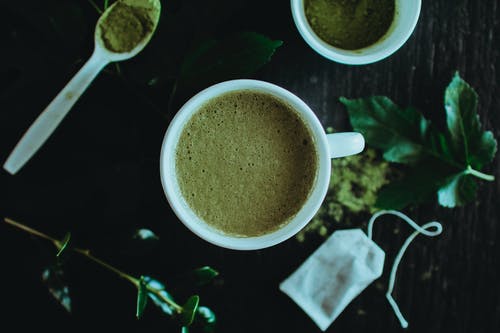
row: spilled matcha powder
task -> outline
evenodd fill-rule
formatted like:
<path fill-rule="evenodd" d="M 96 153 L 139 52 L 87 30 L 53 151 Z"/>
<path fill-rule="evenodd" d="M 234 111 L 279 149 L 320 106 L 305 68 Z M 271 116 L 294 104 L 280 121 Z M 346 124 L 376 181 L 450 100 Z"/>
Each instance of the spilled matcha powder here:
<path fill-rule="evenodd" d="M 389 29 L 395 16 L 395 0 L 305 0 L 304 5 L 305 13 L 308 21 L 312 28 L 319 37 L 327 43 L 336 47 L 348 50 L 354 50 L 363 48 L 371 45 L 375 43 L 383 37 Z"/>
<path fill-rule="evenodd" d="M 153 29 L 154 25 L 152 17 L 152 10 L 141 6 L 134 6 L 121 2 L 117 2 L 113 7 L 107 16 L 102 21 L 99 26 L 104 44 L 107 49 L 113 52 L 119 53 L 128 52 L 135 48 Z"/>
<path fill-rule="evenodd" d="M 389 163 L 378 158 L 376 152 L 372 149 L 366 149 L 363 153 L 348 157 L 337 159 L 332 159 L 332 172 L 327 196 L 318 212 L 309 224 L 296 235 L 296 239 L 300 242 L 304 242 L 308 234 L 315 234 L 325 238 L 338 226 L 344 227 L 350 225 L 350 218 L 358 214 L 375 212 L 374 206 L 376 199 L 376 193 L 384 184 L 388 183 L 391 176 L 391 171 L 389 167 Z"/>

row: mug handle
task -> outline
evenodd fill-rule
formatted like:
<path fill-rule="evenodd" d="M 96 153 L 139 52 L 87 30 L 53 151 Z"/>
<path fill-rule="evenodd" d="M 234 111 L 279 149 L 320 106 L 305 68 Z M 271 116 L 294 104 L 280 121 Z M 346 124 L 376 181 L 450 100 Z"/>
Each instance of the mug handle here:
<path fill-rule="evenodd" d="M 355 132 L 343 132 L 341 133 L 335 133 L 326 135 L 329 147 L 329 154 L 330 158 L 337 158 L 357 154 L 364 150 L 365 145 L 365 141 L 363 136 L 359 133 Z"/>

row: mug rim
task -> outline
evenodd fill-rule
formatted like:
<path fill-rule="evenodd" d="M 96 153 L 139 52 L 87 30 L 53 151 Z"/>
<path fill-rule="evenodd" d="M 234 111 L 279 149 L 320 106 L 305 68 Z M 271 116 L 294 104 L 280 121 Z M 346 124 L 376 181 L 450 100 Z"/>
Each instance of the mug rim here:
<path fill-rule="evenodd" d="M 392 42 L 386 38 L 393 34 L 396 28 L 394 20 L 385 35 L 378 41 L 373 44 L 361 49 L 353 50 L 348 50 L 336 47 L 329 44 L 324 41 L 317 35 L 309 24 L 306 17 L 304 7 L 304 0 L 291 0 L 291 8 L 293 20 L 297 29 L 302 37 L 311 48 L 319 54 L 328 59 L 340 63 L 350 65 L 361 65 L 373 63 L 387 58 L 401 48 L 411 36 L 417 24 L 420 15 L 421 7 L 421 0 L 413 0 L 416 7 L 411 17 L 411 21 L 408 27 L 400 37 L 396 41 Z M 397 11 L 399 4 L 408 0 L 395 0 L 396 8 Z M 367 50 L 373 49 L 378 45 L 380 46 L 371 53 L 363 54 Z"/>
<path fill-rule="evenodd" d="M 168 126 L 162 143 L 160 155 L 160 176 L 163 190 L 170 206 L 179 220 L 190 230 L 199 237 L 215 245 L 236 250 L 255 250 L 269 247 L 280 243 L 290 238 L 300 231 L 314 216 L 319 209 L 327 193 L 330 178 L 331 168 L 328 146 L 327 136 L 318 118 L 308 105 L 297 96 L 284 88 L 265 81 L 249 79 L 236 79 L 215 84 L 201 91 L 189 99 L 178 111 Z M 180 135 L 188 120 L 199 110 L 202 105 L 211 99 L 228 92 L 240 90 L 250 90 L 264 92 L 276 97 L 288 104 L 299 114 L 309 129 L 316 144 L 318 163 L 315 182 L 305 202 L 296 214 L 287 222 L 276 230 L 263 235 L 248 237 L 241 237 L 228 234 L 209 225 L 196 215 L 186 202 L 180 190 L 175 173 L 175 153 Z"/>

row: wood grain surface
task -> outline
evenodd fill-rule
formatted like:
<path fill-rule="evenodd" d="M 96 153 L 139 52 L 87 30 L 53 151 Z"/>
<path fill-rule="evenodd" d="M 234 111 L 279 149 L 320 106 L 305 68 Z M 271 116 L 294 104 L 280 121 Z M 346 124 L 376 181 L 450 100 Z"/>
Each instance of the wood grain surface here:
<path fill-rule="evenodd" d="M 252 77 L 273 82 L 299 95 L 317 114 L 324 125 L 340 130 L 350 130 L 346 111 L 337 100 L 341 96 L 352 98 L 376 94 L 387 95 L 402 106 L 414 105 L 440 126 L 444 124 L 443 91 L 456 71 L 479 93 L 479 113 L 482 125 L 500 139 L 500 2 L 496 0 L 424 0 L 417 28 L 407 43 L 390 58 L 371 65 L 348 66 L 331 62 L 312 51 L 297 33 L 291 15 L 289 1 L 171 1 L 164 1 L 164 14 L 158 34 L 142 56 L 122 66 L 122 78 L 117 78 L 112 65 L 92 85 L 37 156 L 15 177 L 0 170 L 0 213 L 61 238 L 71 229 L 76 242 L 129 273 L 152 275 L 165 282 L 170 292 L 181 301 L 195 291 L 218 315 L 217 332 L 316 332 L 320 331 L 298 306 L 278 290 L 278 284 L 296 269 L 323 241 L 316 237 L 303 244 L 293 239 L 262 251 L 238 252 L 215 247 L 195 237 L 175 218 L 164 197 L 159 178 L 158 157 L 162 138 L 172 114 L 166 109 L 171 82 L 160 75 L 176 67 L 190 44 L 203 38 L 224 36 L 235 31 L 255 31 L 284 42 L 268 64 Z M 497 176 L 495 182 L 480 184 L 477 200 L 463 208 L 445 209 L 432 202 L 404 210 L 420 224 L 434 219 L 442 222 L 445 231 L 438 238 L 417 238 L 400 264 L 394 295 L 409 322 L 408 332 L 460 332 L 489 333 L 500 332 L 500 160 L 497 156 L 486 171 Z M 74 310 L 70 316 L 54 301 L 41 281 L 41 272 L 54 255 L 49 245 L 1 223 L 0 227 L 2 299 L 2 325 L 14 324 L 15 331 L 105 331 L 177 332 L 181 330 L 150 303 L 142 320 L 135 320 L 135 288 L 77 255 L 71 257 L 66 266 Z M 0 1 L 0 35 L 4 43 L 0 57 L 0 159 L 4 161 L 22 133 L 91 53 L 93 28 L 80 22 L 98 17 L 87 1 Z M 384 275 L 350 304 L 327 332 L 403 332 L 385 298 L 389 265 L 411 230 L 400 222 L 389 217 L 375 226 L 374 238 L 387 253 Z M 161 238 L 159 247 L 142 255 L 128 253 L 125 239 L 139 227 L 150 228 Z M 185 272 L 203 265 L 213 266 L 222 273 L 214 285 L 196 288 L 186 283 Z M 141 90 L 131 81 L 150 71 L 164 79 L 159 86 Z M 174 107 L 180 106 L 191 94 L 187 93 L 173 100 Z M 369 215 L 354 221 L 354 227 L 364 227 Z M 66 30 L 50 30 L 62 22 L 70 27 Z M 76 2 L 80 12 L 70 5 Z"/>

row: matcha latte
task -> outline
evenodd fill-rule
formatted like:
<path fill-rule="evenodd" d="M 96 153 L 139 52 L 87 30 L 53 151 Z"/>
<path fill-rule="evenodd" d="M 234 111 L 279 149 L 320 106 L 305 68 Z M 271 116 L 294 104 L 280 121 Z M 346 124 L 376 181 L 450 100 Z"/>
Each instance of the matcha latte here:
<path fill-rule="evenodd" d="M 314 187 L 318 165 L 318 155 L 315 142 L 310 130 L 301 117 L 292 107 L 274 96 L 253 90 L 241 90 L 223 94 L 208 101 L 199 108 L 184 126 L 176 150 L 176 175 L 182 195 L 189 206 L 203 221 L 223 233 L 241 237 L 259 236 L 273 232 L 289 222 L 302 207 Z"/>

